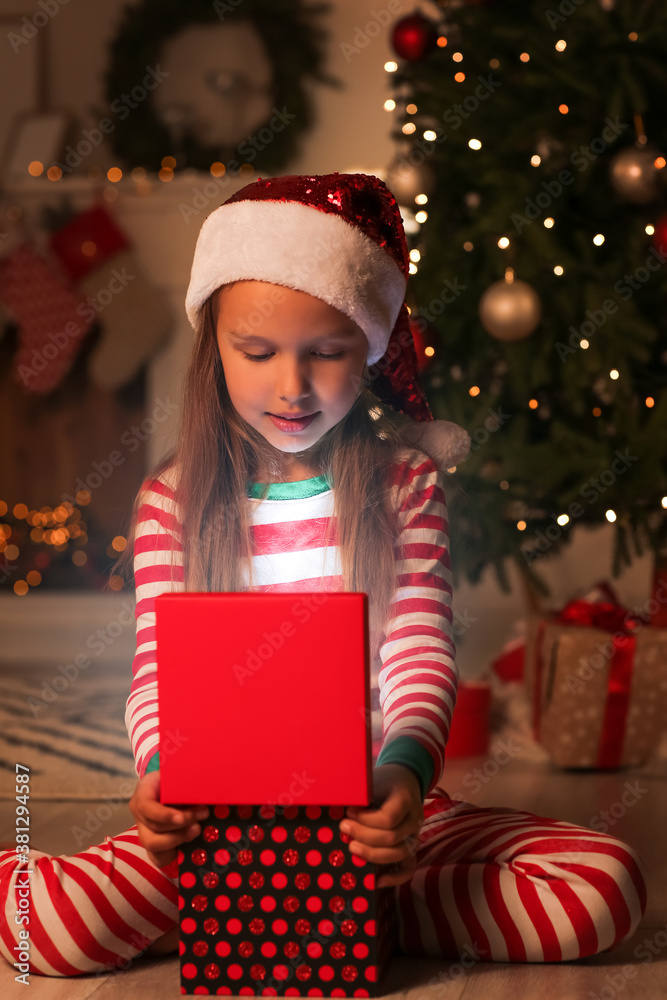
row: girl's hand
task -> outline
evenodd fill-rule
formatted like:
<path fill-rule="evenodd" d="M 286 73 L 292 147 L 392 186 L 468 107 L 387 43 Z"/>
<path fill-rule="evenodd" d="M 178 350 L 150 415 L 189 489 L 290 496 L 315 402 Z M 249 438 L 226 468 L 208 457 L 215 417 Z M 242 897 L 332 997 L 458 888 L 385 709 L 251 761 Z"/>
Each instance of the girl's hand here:
<path fill-rule="evenodd" d="M 416 868 L 416 855 L 417 837 L 424 818 L 419 781 L 412 771 L 398 764 L 388 764 L 375 767 L 373 771 L 373 798 L 380 803 L 378 808 L 347 808 L 345 818 L 340 824 L 341 833 L 351 835 L 350 850 L 370 862 L 383 865 L 391 865 L 392 869 L 378 879 L 377 887 L 397 885 L 410 880 Z"/>
<path fill-rule="evenodd" d="M 140 840 L 152 863 L 159 868 L 163 868 L 176 859 L 178 846 L 192 839 L 200 833 L 200 826 L 196 820 L 205 818 L 210 810 L 205 806 L 193 806 L 185 808 L 162 805 L 159 800 L 160 778 L 159 770 L 144 775 L 139 781 L 128 805 L 135 818 Z"/>

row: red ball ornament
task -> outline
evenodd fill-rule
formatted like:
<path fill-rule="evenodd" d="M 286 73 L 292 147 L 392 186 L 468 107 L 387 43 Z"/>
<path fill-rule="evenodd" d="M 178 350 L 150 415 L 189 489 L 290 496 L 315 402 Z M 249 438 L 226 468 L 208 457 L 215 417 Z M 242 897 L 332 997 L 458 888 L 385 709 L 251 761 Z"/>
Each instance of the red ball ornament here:
<path fill-rule="evenodd" d="M 658 252 L 664 255 L 667 255 L 667 215 L 664 215 L 659 218 L 655 224 L 653 239 L 654 246 Z"/>
<path fill-rule="evenodd" d="M 391 43 L 397 55 L 404 59 L 414 61 L 423 58 L 435 45 L 437 37 L 436 25 L 420 14 L 413 14 L 398 21 L 393 28 L 391 38 Z"/>
<path fill-rule="evenodd" d="M 430 327 L 423 318 L 416 317 L 409 320 L 409 325 L 413 338 L 417 359 L 418 372 L 422 372 L 429 367 L 433 360 L 434 356 L 435 338 Z"/>

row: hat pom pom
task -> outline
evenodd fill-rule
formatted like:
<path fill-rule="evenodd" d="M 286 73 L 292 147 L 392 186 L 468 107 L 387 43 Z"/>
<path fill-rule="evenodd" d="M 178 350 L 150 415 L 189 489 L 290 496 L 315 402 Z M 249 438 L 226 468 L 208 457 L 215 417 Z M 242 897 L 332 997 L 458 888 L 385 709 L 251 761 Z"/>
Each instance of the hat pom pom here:
<path fill-rule="evenodd" d="M 459 464 L 468 456 L 471 444 L 470 438 L 465 429 L 453 422 L 444 420 L 418 421 L 410 420 L 401 429 L 401 437 L 406 444 L 424 451 L 436 464 L 441 469 L 446 470 Z"/>

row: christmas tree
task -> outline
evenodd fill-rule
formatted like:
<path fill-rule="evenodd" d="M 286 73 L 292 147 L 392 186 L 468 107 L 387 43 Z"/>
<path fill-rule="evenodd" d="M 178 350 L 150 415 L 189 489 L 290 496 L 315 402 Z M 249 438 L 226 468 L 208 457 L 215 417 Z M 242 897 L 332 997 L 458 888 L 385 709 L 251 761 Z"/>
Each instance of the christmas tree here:
<path fill-rule="evenodd" d="M 435 416 L 463 424 L 472 436 L 472 453 L 448 484 L 454 569 L 475 583 L 490 564 L 506 590 L 508 557 L 541 591 L 540 560 L 558 552 L 582 527 L 615 523 L 613 574 L 648 548 L 659 556 L 667 542 L 667 394 L 663 391 L 667 378 L 667 119 L 664 113 L 667 8 L 661 0 L 504 0 L 499 3 L 441 3 L 430 19 L 418 13 L 392 26 L 396 61 L 385 66 L 391 73 L 397 154 L 386 178 L 403 211 L 412 251 L 411 318 L 425 388 Z"/>

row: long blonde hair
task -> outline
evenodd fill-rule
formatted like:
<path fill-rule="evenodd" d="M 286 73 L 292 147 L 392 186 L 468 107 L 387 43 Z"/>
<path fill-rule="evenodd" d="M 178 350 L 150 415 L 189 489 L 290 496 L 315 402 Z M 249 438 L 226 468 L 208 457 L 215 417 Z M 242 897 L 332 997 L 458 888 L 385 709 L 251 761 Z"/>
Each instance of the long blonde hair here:
<path fill-rule="evenodd" d="M 276 450 L 237 413 L 229 397 L 216 336 L 218 288 L 204 304 L 183 385 L 183 415 L 175 448 L 154 467 L 148 478 L 155 479 L 168 469 L 178 469 L 175 494 L 182 530 L 184 587 L 186 591 L 238 591 L 253 587 L 250 509 L 247 499 L 247 484 L 258 468 L 276 468 Z M 399 448 L 405 447 L 400 436 L 398 415 L 379 401 L 362 379 L 355 402 L 345 417 L 323 435 L 313 447 L 299 454 L 333 484 L 333 497 L 344 590 L 368 593 L 372 657 L 376 657 L 387 622 L 395 589 L 394 543 L 398 528 L 387 471 Z M 132 559 L 138 514 L 144 497 L 140 489 L 131 510 L 126 548 L 113 570 L 132 583 Z"/>

